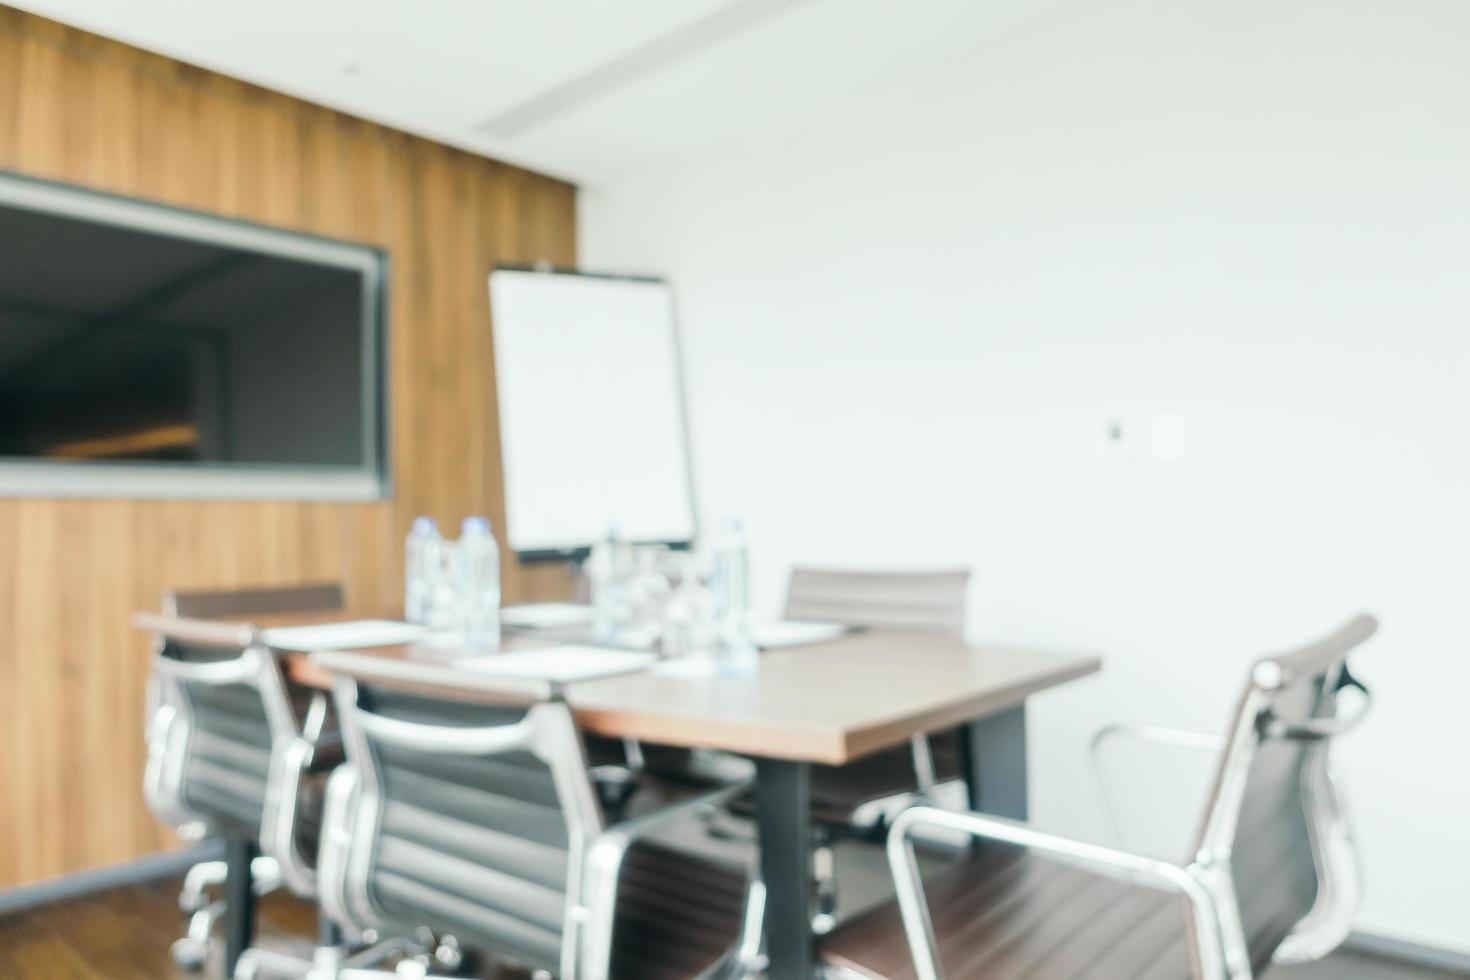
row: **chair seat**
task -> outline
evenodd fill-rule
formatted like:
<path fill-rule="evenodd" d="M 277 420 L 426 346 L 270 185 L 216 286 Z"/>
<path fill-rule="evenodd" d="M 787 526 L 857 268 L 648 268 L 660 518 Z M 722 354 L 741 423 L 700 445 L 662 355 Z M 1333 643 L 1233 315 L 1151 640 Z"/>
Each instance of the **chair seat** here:
<path fill-rule="evenodd" d="M 959 859 L 924 879 L 944 977 L 948 980 L 1185 980 L 1193 976 L 1185 940 L 1185 903 L 1179 896 L 1102 877 L 1052 858 L 1014 847 L 987 844 L 980 853 Z M 821 943 L 825 963 L 864 980 L 917 980 L 897 903 L 891 902 L 842 924 Z"/>
<path fill-rule="evenodd" d="M 619 883 L 610 976 L 615 980 L 689 980 L 720 961 L 739 942 L 749 879 L 742 867 L 707 860 L 685 851 L 647 842 L 635 844 L 625 856 Z"/>

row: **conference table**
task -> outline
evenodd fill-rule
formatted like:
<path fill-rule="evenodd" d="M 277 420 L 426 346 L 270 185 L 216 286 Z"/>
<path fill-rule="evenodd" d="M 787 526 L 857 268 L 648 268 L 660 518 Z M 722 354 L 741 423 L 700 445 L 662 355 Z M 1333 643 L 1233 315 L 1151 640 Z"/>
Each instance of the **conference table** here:
<path fill-rule="evenodd" d="M 960 729 L 962 773 L 974 809 L 1013 819 L 1027 818 L 1026 698 L 1100 670 L 1100 661 L 1094 656 L 1000 644 L 971 644 L 938 635 L 861 631 L 818 643 L 763 652 L 758 670 L 747 676 L 725 676 L 706 671 L 653 669 L 566 683 L 561 690 L 584 732 L 676 747 L 716 749 L 746 757 L 754 761 L 756 822 L 761 871 L 767 891 L 765 925 L 769 980 L 810 980 L 816 965 L 811 913 L 812 838 L 809 789 L 812 765 L 840 766 L 885 748 L 908 743 L 917 734 Z M 249 877 L 250 846 L 227 846 L 230 868 L 227 963 L 249 939 L 253 914 Z M 377 656 L 445 663 L 484 651 L 449 648 L 438 642 L 383 646 L 352 651 Z M 302 652 L 280 651 L 289 677 L 309 687 L 328 688 L 332 678 Z M 263 628 L 364 618 L 339 613 L 254 618 L 252 624 Z M 533 649 L 549 639 L 508 630 L 503 650 Z"/>

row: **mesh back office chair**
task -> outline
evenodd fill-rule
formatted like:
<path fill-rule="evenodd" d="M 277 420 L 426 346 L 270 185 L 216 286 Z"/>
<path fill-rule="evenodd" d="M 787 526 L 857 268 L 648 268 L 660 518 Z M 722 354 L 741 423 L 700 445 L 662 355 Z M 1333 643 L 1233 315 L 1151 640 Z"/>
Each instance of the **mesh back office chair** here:
<path fill-rule="evenodd" d="M 421 928 L 448 930 L 483 953 L 567 980 L 669 980 L 742 973 L 758 939 L 758 925 L 742 932 L 751 907 L 760 906 L 745 869 L 723 866 L 649 842 L 647 835 L 677 815 L 722 800 L 743 787 L 728 788 L 606 827 L 573 715 L 551 684 L 337 652 L 312 658 L 332 673 L 348 760 L 329 782 L 320 865 L 322 907 L 353 936 Z M 354 965 L 330 975 L 346 978 L 386 976 Z"/>
<path fill-rule="evenodd" d="M 158 817 L 174 825 L 186 839 L 197 839 L 212 828 L 246 829 L 262 843 L 263 854 L 252 862 L 252 883 L 257 894 L 278 888 L 286 877 L 295 891 L 310 893 L 312 841 L 293 838 L 312 833 L 311 821 L 297 821 L 297 794 L 304 793 L 311 813 L 311 781 L 302 782 L 302 768 L 319 768 L 330 761 L 329 701 L 289 685 L 250 633 L 197 620 L 204 618 L 339 609 L 345 604 L 340 584 L 326 584 L 270 589 L 169 592 L 163 600 L 164 617 L 154 623 L 159 641 L 149 695 L 149 762 L 145 782 L 148 799 Z M 195 970 L 206 963 L 213 926 L 224 910 L 223 901 L 210 901 L 207 890 L 225 883 L 225 862 L 209 861 L 191 867 L 180 896 L 180 906 L 190 918 L 186 933 L 171 949 L 177 964 Z M 219 664 L 236 661 L 236 674 L 248 674 L 243 658 L 256 665 L 256 674 L 239 682 L 215 683 L 232 672 Z M 273 770 L 288 784 L 272 795 L 266 789 Z M 194 666 L 210 664 L 211 680 L 202 680 Z"/>
<path fill-rule="evenodd" d="M 1286 654 L 1256 661 L 1229 733 L 1214 744 L 1221 757 L 1191 862 L 1180 865 L 1040 833 L 1019 822 L 916 807 L 897 818 L 887 846 L 898 890 L 897 902 L 854 920 L 827 937 L 823 957 L 841 976 L 909 980 L 1062 976 L 1091 980 L 1131 977 L 1152 980 L 1247 980 L 1274 962 L 1299 962 L 1325 956 L 1347 936 L 1358 896 L 1353 850 L 1327 765 L 1330 739 L 1352 728 L 1364 715 L 1338 716 L 1335 694 L 1347 685 L 1365 691 L 1346 671 L 1346 656 L 1376 631 L 1375 620 L 1362 615 L 1323 640 Z M 965 832 L 984 842 L 974 855 L 924 882 L 919 876 L 911 834 L 926 825 Z M 1151 730 L 1176 744 L 1207 744 L 1200 736 Z"/>

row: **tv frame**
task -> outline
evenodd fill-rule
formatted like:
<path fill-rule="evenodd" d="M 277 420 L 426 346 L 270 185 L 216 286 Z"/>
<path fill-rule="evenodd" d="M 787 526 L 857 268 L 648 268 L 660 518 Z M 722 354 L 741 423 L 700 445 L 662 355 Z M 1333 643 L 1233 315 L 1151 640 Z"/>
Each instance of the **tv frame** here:
<path fill-rule="evenodd" d="M 128 229 L 253 251 L 272 256 L 351 270 L 362 273 L 363 303 L 361 359 L 363 440 L 363 464 L 355 465 L 206 462 L 202 463 L 82 461 L 50 461 L 38 458 L 0 457 L 0 497 L 79 497 L 209 499 L 284 499 L 354 501 L 383 499 L 392 496 L 389 424 L 387 288 L 390 256 L 381 248 L 292 231 L 0 170 L 0 204 Z"/>

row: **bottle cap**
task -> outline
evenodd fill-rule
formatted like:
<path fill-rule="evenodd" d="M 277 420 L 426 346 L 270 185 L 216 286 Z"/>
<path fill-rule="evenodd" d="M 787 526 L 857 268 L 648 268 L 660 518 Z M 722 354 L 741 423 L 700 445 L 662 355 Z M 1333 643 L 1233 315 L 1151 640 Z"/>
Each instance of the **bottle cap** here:
<path fill-rule="evenodd" d="M 462 532 L 490 534 L 490 523 L 487 517 L 479 516 L 472 516 L 465 518 L 462 524 Z"/>
<path fill-rule="evenodd" d="M 425 534 L 433 532 L 437 532 L 437 524 L 433 518 L 425 516 L 419 516 L 413 521 L 412 528 L 412 533 L 417 534 Z"/>

